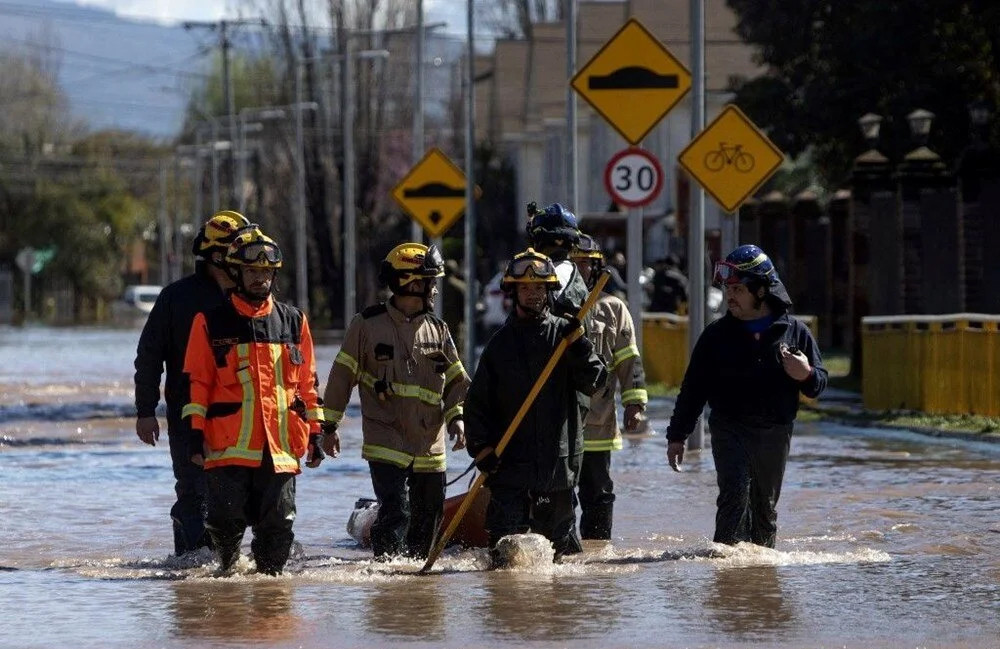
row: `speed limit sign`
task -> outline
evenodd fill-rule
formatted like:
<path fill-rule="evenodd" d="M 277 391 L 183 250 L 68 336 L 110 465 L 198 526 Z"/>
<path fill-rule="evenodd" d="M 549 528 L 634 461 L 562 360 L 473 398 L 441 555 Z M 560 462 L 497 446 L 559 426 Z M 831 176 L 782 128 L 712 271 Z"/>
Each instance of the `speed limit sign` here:
<path fill-rule="evenodd" d="M 606 189 L 615 202 L 628 207 L 639 207 L 649 204 L 660 194 L 664 181 L 664 175 L 660 163 L 652 153 L 637 147 L 631 147 L 615 154 L 606 166 L 604 177 Z"/>

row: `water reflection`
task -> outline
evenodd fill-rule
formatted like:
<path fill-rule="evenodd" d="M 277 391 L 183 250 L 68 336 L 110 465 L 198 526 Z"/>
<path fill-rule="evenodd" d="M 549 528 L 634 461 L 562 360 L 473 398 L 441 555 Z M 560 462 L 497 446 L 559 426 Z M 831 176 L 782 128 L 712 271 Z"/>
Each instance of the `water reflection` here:
<path fill-rule="evenodd" d="M 173 631 L 178 635 L 188 637 L 224 639 L 231 641 L 266 642 L 286 640 L 295 636 L 302 623 L 301 618 L 292 611 L 293 583 L 285 579 L 274 579 L 261 577 L 242 581 L 231 579 L 190 580 L 173 582 L 173 600 L 169 607 L 174 619 Z"/>
<path fill-rule="evenodd" d="M 711 618 L 715 620 L 717 627 L 729 634 L 738 636 L 757 635 L 773 637 L 775 631 L 786 630 L 795 627 L 795 614 L 793 606 L 783 591 L 781 578 L 775 566 L 756 566 L 737 568 L 718 568 L 714 574 L 710 591 L 705 600 L 706 610 Z"/>
<path fill-rule="evenodd" d="M 485 595 L 476 606 L 475 612 L 482 620 L 488 634 L 527 641 L 576 639 L 590 637 L 607 637 L 619 627 L 621 611 L 628 610 L 622 590 L 612 576 L 589 574 L 582 583 L 574 577 L 542 573 L 525 573 L 513 571 L 497 571 L 487 576 L 483 585 Z"/>
<path fill-rule="evenodd" d="M 413 576 L 397 578 L 373 585 L 367 592 L 364 620 L 371 633 L 410 639 L 439 640 L 444 638 L 446 625 L 445 579 Z"/>

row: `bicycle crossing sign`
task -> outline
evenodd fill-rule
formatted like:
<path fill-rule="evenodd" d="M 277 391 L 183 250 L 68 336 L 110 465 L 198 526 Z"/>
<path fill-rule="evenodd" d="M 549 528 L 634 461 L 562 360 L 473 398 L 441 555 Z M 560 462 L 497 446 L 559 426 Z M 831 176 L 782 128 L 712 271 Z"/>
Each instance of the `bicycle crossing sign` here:
<path fill-rule="evenodd" d="M 580 95 L 631 144 L 637 145 L 649 132 L 681 99 L 691 87 L 691 76 L 687 68 L 674 57 L 666 47 L 637 20 L 631 18 L 578 72 L 570 82 L 573 89 Z"/>
<path fill-rule="evenodd" d="M 404 210 L 421 225 L 430 237 L 437 238 L 447 231 L 464 212 L 466 203 L 466 175 L 445 154 L 435 147 L 429 150 L 425 156 L 416 164 L 391 192 L 393 197 Z M 477 198 L 481 196 L 481 191 L 477 185 L 475 192 Z"/>
<path fill-rule="evenodd" d="M 783 154 L 753 123 L 736 105 L 727 105 L 716 119 L 705 128 L 680 154 L 679 161 L 682 167 L 701 184 L 708 193 L 728 212 L 733 212 L 765 182 L 785 160 Z"/>

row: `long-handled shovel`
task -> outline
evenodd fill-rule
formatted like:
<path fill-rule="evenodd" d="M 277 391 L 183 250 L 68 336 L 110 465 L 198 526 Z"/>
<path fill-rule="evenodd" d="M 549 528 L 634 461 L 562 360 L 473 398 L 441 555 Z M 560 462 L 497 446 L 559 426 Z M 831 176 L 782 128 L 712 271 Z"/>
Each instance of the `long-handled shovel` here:
<path fill-rule="evenodd" d="M 495 454 L 499 457 L 503 451 L 563 354 L 569 343 L 564 337 L 559 343 L 525 400 L 494 449 Z M 479 473 L 449 525 L 431 550 L 425 563 L 419 572 L 427 573 L 433 565 L 454 533 L 485 481 L 487 475 Z M 582 320 L 596 302 L 609 278 L 609 273 L 605 271 L 599 278 L 576 317 Z"/>

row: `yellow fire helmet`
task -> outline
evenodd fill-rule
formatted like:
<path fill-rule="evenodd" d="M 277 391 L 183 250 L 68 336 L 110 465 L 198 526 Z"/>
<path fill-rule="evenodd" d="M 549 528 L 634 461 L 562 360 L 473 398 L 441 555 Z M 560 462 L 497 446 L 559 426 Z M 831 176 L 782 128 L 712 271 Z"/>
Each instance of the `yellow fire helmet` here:
<path fill-rule="evenodd" d="M 542 283 L 547 285 L 551 288 L 556 289 L 560 286 L 560 281 L 557 276 L 555 266 L 549 257 L 536 251 L 531 247 L 523 252 L 518 254 L 508 264 L 501 281 L 501 289 L 506 290 L 512 290 L 517 283 Z"/>
<path fill-rule="evenodd" d="M 604 257 L 599 245 L 591 236 L 581 233 L 578 242 L 574 246 L 569 253 L 569 258 L 573 260 L 595 259 L 603 261 Z"/>
<path fill-rule="evenodd" d="M 240 230 L 228 248 L 225 261 L 230 266 L 245 266 L 276 269 L 282 267 L 282 252 L 275 241 L 263 233 L 258 225 L 251 225 Z"/>
<path fill-rule="evenodd" d="M 238 231 L 250 224 L 249 220 L 240 213 L 230 210 L 223 210 L 214 214 L 200 229 L 193 241 L 192 252 L 196 257 L 207 257 L 211 251 L 217 250 L 225 254 L 229 245 L 234 239 Z"/>
<path fill-rule="evenodd" d="M 416 280 L 439 277 L 444 276 L 444 261 L 436 246 L 427 246 L 423 244 L 414 242 L 407 242 L 394 247 L 387 255 L 380 265 L 379 278 L 385 284 L 394 292 L 399 292 L 401 288 Z"/>

